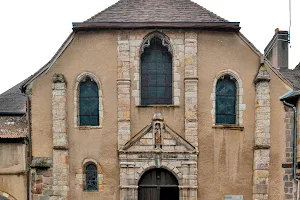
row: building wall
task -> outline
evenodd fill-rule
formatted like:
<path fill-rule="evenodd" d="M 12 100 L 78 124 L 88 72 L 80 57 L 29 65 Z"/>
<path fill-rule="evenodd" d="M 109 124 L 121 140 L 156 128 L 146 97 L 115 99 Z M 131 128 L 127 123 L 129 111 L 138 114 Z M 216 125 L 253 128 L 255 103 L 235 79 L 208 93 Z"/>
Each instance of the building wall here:
<path fill-rule="evenodd" d="M 199 144 L 198 179 L 199 185 L 198 196 L 202 199 L 223 199 L 225 195 L 243 195 L 245 199 L 252 199 L 252 175 L 254 127 L 255 101 L 255 88 L 253 82 L 255 76 L 259 65 L 259 58 L 235 33 L 202 32 L 198 34 L 198 52 L 199 86 L 199 137 Z M 244 130 L 221 129 L 213 128 L 212 117 L 211 113 L 212 107 L 211 96 L 214 78 L 220 71 L 230 69 L 236 72 L 241 78 L 243 86 L 243 102 L 246 106 L 243 116 L 243 124 Z"/>
<path fill-rule="evenodd" d="M 117 36 L 116 32 L 81 32 L 76 35 L 73 41 L 63 54 L 48 73 L 35 81 L 32 90 L 32 119 L 33 157 L 48 157 L 52 158 L 52 117 L 51 113 L 52 97 L 52 78 L 55 73 L 64 75 L 67 83 L 67 109 L 68 123 L 67 132 L 69 139 L 70 186 L 70 199 L 78 198 L 79 199 L 99 199 L 99 196 L 104 199 L 118 198 L 119 174 L 119 170 L 117 156 L 117 100 L 116 96 L 117 60 Z M 83 128 L 75 128 L 74 119 L 74 100 L 76 79 L 82 72 L 90 72 L 97 76 L 102 85 L 104 114 L 103 115 L 103 127 L 95 129 Z M 83 192 L 82 177 L 82 170 L 84 160 L 89 158 L 94 159 L 101 166 L 103 174 L 103 188 L 97 192 Z"/>
<path fill-rule="evenodd" d="M 67 132 L 69 139 L 70 189 L 70 199 L 99 199 L 99 195 L 102 199 L 119 199 L 119 161 L 117 157 L 118 122 L 117 93 L 118 31 L 99 31 L 97 32 L 78 32 L 69 46 L 48 73 L 35 80 L 32 90 L 32 140 L 34 157 L 45 157 L 52 158 L 52 78 L 55 73 L 64 75 L 67 83 L 67 119 L 68 123 Z M 223 199 L 225 195 L 243 195 L 245 199 L 252 199 L 253 156 L 255 119 L 255 87 L 253 82 L 259 66 L 259 56 L 235 33 L 225 32 L 197 31 L 198 42 L 197 50 L 198 60 L 198 122 L 199 127 L 198 184 L 198 199 Z M 137 48 L 128 50 L 130 77 L 131 81 L 130 128 L 131 137 L 137 133 L 150 122 L 154 112 L 161 112 L 167 125 L 184 137 L 185 120 L 184 95 L 184 53 L 181 46 L 184 42 L 184 31 L 180 30 L 166 31 L 161 31 L 168 36 L 177 53 L 178 60 L 176 64 L 178 76 L 178 105 L 171 107 L 139 107 L 136 103 L 136 90 L 138 86 L 135 78 L 138 74 L 139 60 L 135 59 L 139 54 L 138 47 L 143 39 L 151 30 L 125 32 L 132 47 L 134 43 Z M 216 76 L 223 70 L 231 70 L 238 74 L 242 82 L 243 88 L 242 124 L 234 129 L 214 127 L 212 111 L 212 93 Z M 91 72 L 101 81 L 103 95 L 103 128 L 79 128 L 74 125 L 74 100 L 76 79 L 82 72 Z M 270 71 L 271 77 L 271 139 L 270 196 L 276 198 L 283 195 L 276 190 L 283 188 L 282 176 L 276 176 L 276 174 L 284 175 L 281 166 L 283 154 L 277 146 L 284 148 L 283 136 L 284 130 L 284 112 L 279 97 L 289 89 Z M 84 192 L 82 187 L 82 167 L 85 159 L 93 159 L 101 168 L 103 179 L 99 192 Z"/>
<path fill-rule="evenodd" d="M 27 135 L 27 125 L 25 116 L 0 116 L 0 196 L 9 197 L 11 199 L 26 200 L 26 187 L 27 189 L 26 180 L 26 172 L 27 148 L 26 143 L 23 138 Z"/>
<path fill-rule="evenodd" d="M 284 190 L 284 185 L 283 178 L 285 169 L 281 165 L 286 162 L 285 158 L 286 136 L 285 127 L 286 129 L 285 112 L 284 105 L 279 99 L 279 97 L 287 92 L 292 88 L 282 83 L 282 81 L 270 70 L 268 70 L 271 78 L 270 85 L 270 92 L 271 96 L 270 100 L 271 106 L 271 116 L 270 138 L 271 136 L 270 145 L 271 145 L 270 152 L 270 157 L 269 180 L 269 199 L 285 199 Z"/>

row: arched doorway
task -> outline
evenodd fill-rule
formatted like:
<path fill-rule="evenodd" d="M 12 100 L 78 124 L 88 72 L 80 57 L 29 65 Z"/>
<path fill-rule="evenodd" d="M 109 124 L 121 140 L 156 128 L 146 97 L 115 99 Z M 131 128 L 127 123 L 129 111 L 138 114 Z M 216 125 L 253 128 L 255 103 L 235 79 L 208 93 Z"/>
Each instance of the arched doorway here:
<path fill-rule="evenodd" d="M 168 171 L 164 169 L 158 168 L 154 169 L 152 169 L 146 172 L 141 178 L 139 182 L 138 196 L 138 200 L 179 200 L 179 194 L 178 181 L 174 175 Z"/>

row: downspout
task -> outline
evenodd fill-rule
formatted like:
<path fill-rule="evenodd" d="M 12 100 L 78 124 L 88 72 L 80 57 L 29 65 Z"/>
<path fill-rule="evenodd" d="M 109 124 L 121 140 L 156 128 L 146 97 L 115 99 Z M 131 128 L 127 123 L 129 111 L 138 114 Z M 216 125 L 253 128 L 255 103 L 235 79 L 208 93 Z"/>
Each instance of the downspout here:
<path fill-rule="evenodd" d="M 296 180 L 296 176 L 297 162 L 297 109 L 295 105 L 288 103 L 285 101 L 283 101 L 284 105 L 288 106 L 289 107 L 293 108 L 294 114 L 294 118 L 293 135 L 293 179 Z M 298 193 L 297 191 L 297 195 L 298 197 Z"/>
<path fill-rule="evenodd" d="M 32 158 L 32 154 L 31 137 L 31 108 L 30 99 L 28 95 L 27 98 L 27 110 L 26 115 L 27 113 L 28 130 L 28 137 L 26 138 L 28 143 L 28 147 L 27 166 L 27 200 L 30 200 L 30 165 Z"/>

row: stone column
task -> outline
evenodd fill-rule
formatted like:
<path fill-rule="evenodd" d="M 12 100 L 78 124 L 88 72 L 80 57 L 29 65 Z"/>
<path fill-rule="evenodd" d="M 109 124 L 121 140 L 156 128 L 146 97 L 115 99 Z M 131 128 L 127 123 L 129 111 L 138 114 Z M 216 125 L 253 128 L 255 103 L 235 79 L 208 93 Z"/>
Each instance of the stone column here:
<path fill-rule="evenodd" d="M 185 70 L 185 77 L 184 81 L 185 85 L 185 137 L 187 141 L 188 141 L 197 148 L 198 146 L 198 118 L 197 114 L 198 114 L 197 110 L 198 102 L 197 104 L 198 85 L 197 62 L 197 32 L 185 32 L 185 52 L 184 56 Z"/>
<path fill-rule="evenodd" d="M 253 175 L 253 200 L 268 200 L 268 195 L 269 185 L 268 185 L 270 154 L 270 90 L 269 85 L 270 77 L 265 66 L 261 66 L 255 79 L 256 98 L 255 121 L 255 140 L 254 152 Z"/>
<path fill-rule="evenodd" d="M 68 146 L 67 123 L 67 110 L 66 99 L 67 101 L 66 92 L 66 82 L 64 76 L 61 74 L 56 74 L 53 76 L 52 93 L 52 119 L 53 127 L 52 125 L 53 139 L 53 187 L 52 185 L 53 193 L 53 199 L 68 199 L 69 183 L 69 155 Z"/>
<path fill-rule="evenodd" d="M 129 33 L 123 32 L 119 32 L 118 39 L 118 77 L 117 81 L 118 93 L 118 149 L 122 148 L 130 138 L 130 88 L 131 84 L 130 79 L 130 62 L 129 39 Z"/>

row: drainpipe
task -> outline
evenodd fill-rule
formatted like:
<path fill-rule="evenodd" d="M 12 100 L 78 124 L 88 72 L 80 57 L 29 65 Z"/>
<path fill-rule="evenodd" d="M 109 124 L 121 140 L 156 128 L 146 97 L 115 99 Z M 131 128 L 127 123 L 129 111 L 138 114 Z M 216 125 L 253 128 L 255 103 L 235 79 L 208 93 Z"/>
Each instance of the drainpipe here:
<path fill-rule="evenodd" d="M 293 135 L 293 179 L 296 180 L 296 176 L 297 162 L 297 109 L 295 105 L 288 103 L 285 101 L 283 101 L 284 105 L 288 106 L 289 107 L 293 108 L 294 114 L 294 118 Z M 298 196 L 298 191 L 297 194 Z"/>
<path fill-rule="evenodd" d="M 295 200 L 299 200 L 299 191 L 300 187 L 299 189 L 300 184 L 299 186 L 299 180 L 297 180 L 297 198 L 296 196 L 297 199 Z"/>
<path fill-rule="evenodd" d="M 27 166 L 27 200 L 30 200 L 30 165 L 32 158 L 32 154 L 31 137 L 31 106 L 30 99 L 27 95 L 27 110 L 26 115 L 27 113 L 28 132 L 27 140 L 28 146 Z"/>

